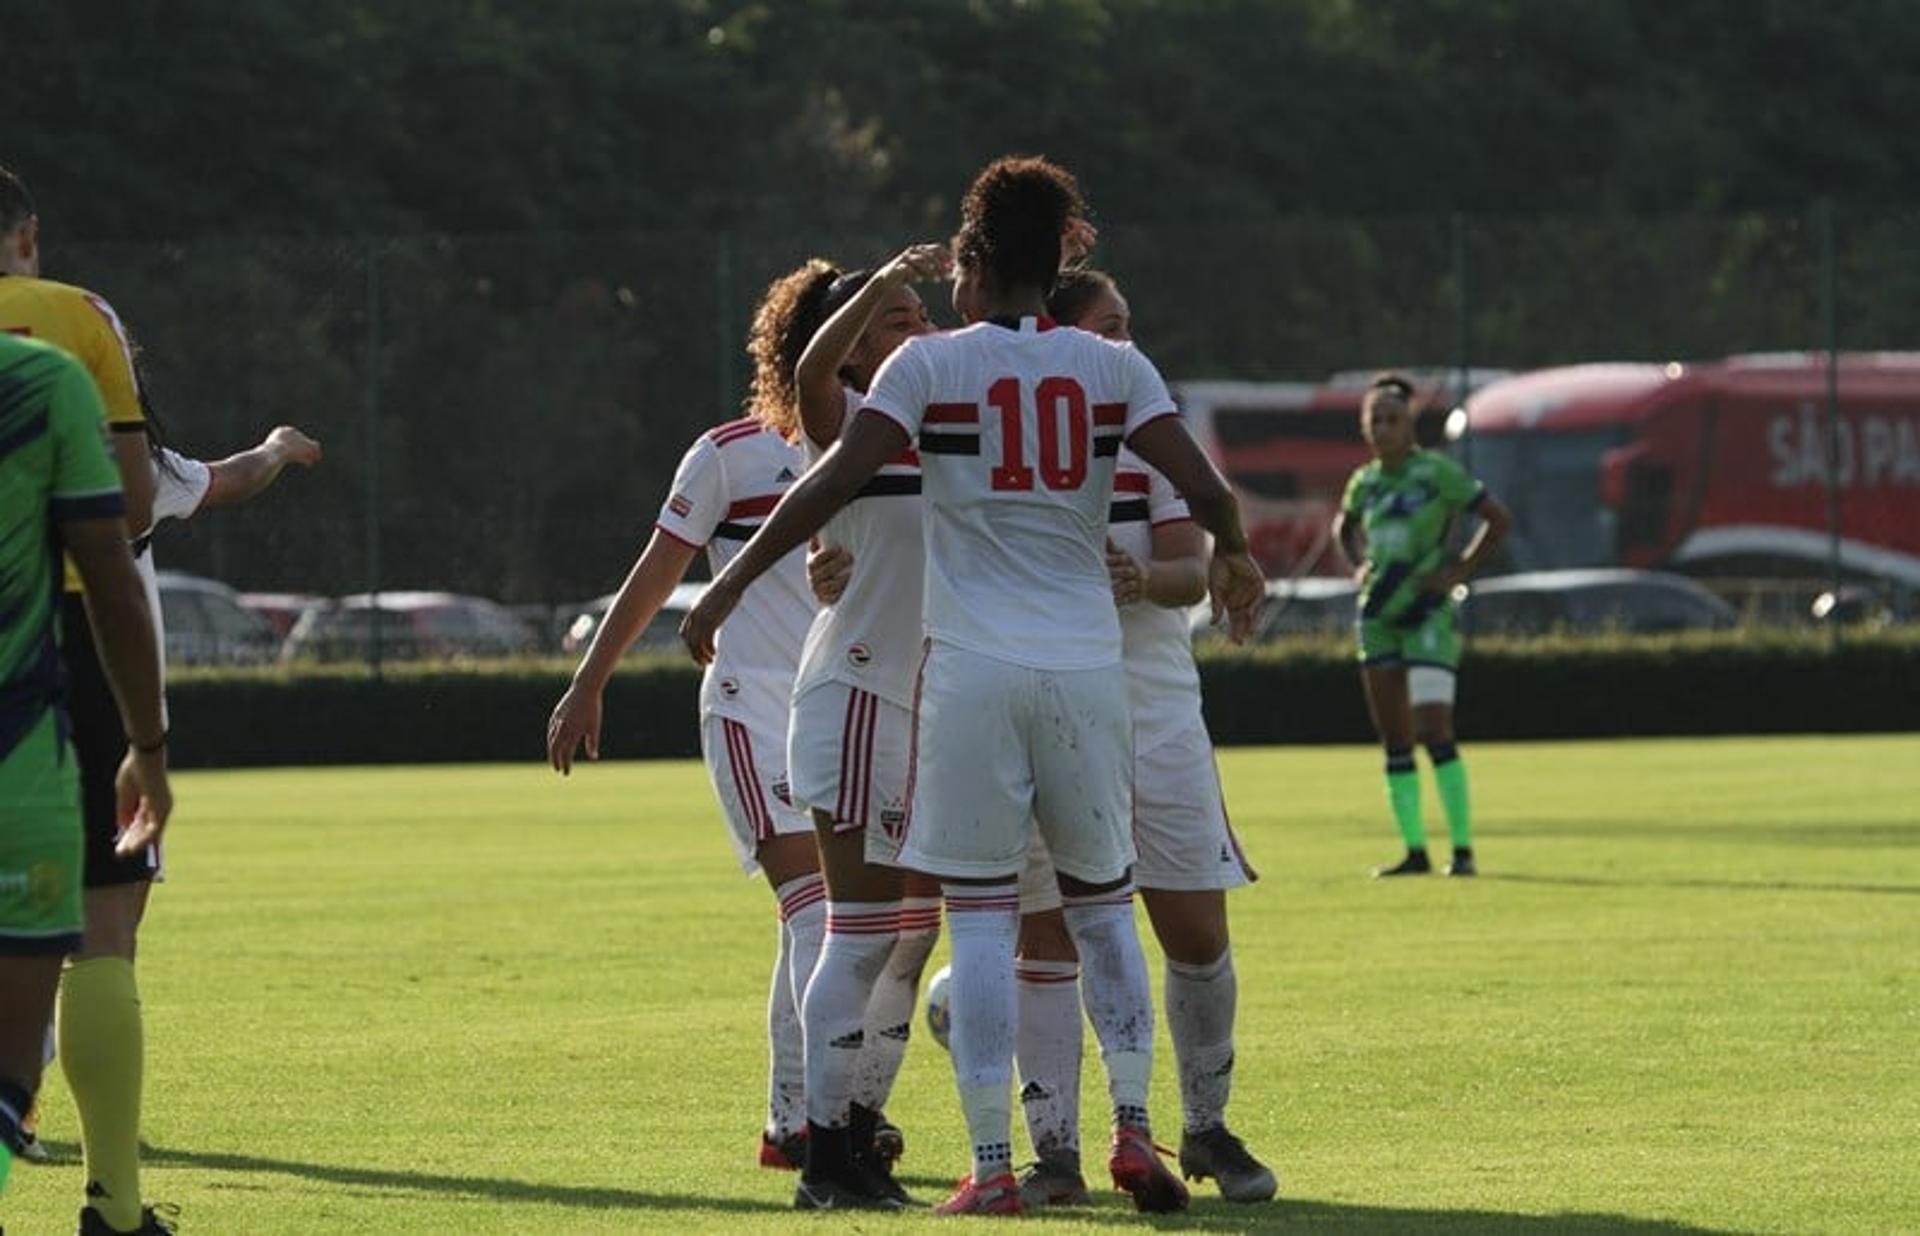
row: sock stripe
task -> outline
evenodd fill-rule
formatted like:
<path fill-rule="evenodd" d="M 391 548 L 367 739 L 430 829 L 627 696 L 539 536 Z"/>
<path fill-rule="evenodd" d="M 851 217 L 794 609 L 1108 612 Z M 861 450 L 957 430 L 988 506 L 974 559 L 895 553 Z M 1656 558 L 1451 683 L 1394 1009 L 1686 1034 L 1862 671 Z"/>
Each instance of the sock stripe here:
<path fill-rule="evenodd" d="M 890 909 L 883 911 L 849 913 L 835 910 L 830 902 L 826 930 L 829 935 L 865 935 L 896 934 L 899 929 L 899 916 L 897 911 Z"/>
<path fill-rule="evenodd" d="M 779 917 L 783 923 L 802 910 L 827 899 L 827 892 L 824 881 L 819 875 L 813 875 L 799 878 L 785 887 L 792 891 L 781 891 L 778 911 Z"/>
<path fill-rule="evenodd" d="M 1026 967 L 1016 966 L 1015 976 L 1018 982 L 1035 985 L 1073 984 L 1078 982 L 1079 976 L 1077 969 L 1069 972 L 1061 973 L 1032 970 Z"/>

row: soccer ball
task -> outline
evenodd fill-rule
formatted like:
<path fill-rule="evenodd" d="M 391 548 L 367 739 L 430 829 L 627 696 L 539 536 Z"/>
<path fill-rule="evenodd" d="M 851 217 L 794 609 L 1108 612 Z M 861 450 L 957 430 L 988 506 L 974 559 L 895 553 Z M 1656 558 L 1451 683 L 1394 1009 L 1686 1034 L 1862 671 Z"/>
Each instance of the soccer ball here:
<path fill-rule="evenodd" d="M 951 1023 L 950 997 L 951 977 L 950 967 L 943 967 L 932 976 L 928 984 L 925 1003 L 926 1019 L 929 1031 L 936 1042 L 944 1049 L 949 1049 L 949 1034 Z"/>

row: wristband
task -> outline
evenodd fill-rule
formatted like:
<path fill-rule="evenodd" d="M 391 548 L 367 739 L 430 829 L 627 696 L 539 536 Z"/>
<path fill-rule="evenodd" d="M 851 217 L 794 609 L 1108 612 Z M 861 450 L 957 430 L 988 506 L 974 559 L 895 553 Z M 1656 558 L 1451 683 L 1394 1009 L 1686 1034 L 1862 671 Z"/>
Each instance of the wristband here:
<path fill-rule="evenodd" d="M 150 744 L 131 743 L 133 750 L 139 754 L 154 754 L 166 748 L 168 744 L 168 732 L 163 730 L 160 736 Z"/>

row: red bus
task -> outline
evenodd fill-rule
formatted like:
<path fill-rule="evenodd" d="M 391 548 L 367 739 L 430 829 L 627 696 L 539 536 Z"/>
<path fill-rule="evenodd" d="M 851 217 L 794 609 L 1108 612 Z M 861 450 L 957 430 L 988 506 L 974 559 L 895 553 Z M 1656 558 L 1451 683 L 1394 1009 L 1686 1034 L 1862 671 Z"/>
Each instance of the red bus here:
<path fill-rule="evenodd" d="M 1344 574 L 1348 567 L 1330 539 L 1330 526 L 1351 472 L 1371 457 L 1357 425 L 1360 400 L 1375 370 L 1337 374 L 1324 383 L 1181 382 L 1174 389 L 1192 432 L 1225 474 L 1241 503 L 1254 556 L 1271 578 Z M 1442 446 L 1447 415 L 1459 400 L 1452 374 L 1417 369 L 1404 371 L 1416 381 L 1416 432 L 1423 445 Z M 1472 387 L 1507 375 L 1504 370 L 1473 370 L 1468 377 Z"/>
<path fill-rule="evenodd" d="M 1744 356 L 1691 364 L 1586 364 L 1527 373 L 1489 384 L 1466 401 L 1466 433 L 1452 452 L 1514 511 L 1509 564 L 1519 570 L 1597 566 L 1678 567 L 1695 574 L 1818 577 L 1830 559 L 1828 472 L 1836 481 L 1840 559 L 1847 572 L 1920 585 L 1920 353 L 1841 353 L 1837 377 L 1839 425 L 1836 467 L 1828 465 L 1828 364 L 1824 354 L 1789 353 Z"/>

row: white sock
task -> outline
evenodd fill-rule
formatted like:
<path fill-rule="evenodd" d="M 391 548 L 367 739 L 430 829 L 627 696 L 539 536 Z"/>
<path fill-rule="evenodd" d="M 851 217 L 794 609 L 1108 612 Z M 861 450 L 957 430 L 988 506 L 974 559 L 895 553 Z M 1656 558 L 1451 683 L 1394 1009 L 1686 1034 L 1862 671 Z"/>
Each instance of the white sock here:
<path fill-rule="evenodd" d="M 1117 1125 L 1136 1127 L 1148 1132 L 1147 1099 L 1152 1057 L 1153 1019 L 1150 982 L 1133 917 L 1131 884 L 1121 889 L 1083 897 L 1064 897 L 1064 917 L 1081 959 L 1085 1005 L 1101 1048 Z"/>
<path fill-rule="evenodd" d="M 769 1031 L 772 1048 L 771 1124 L 777 1137 L 797 1132 L 805 1128 L 804 1087 L 804 1045 L 800 999 L 816 965 L 823 941 L 825 920 L 825 884 L 818 873 L 807 873 L 775 888 L 783 937 L 769 1006 Z"/>
<path fill-rule="evenodd" d="M 1013 964 L 1018 908 L 1017 885 L 1011 881 L 1002 885 L 944 885 L 947 919 L 952 950 L 950 999 L 951 1009 L 950 1047 L 962 1106 L 972 1144 L 974 1181 L 981 1183 L 1011 1170 L 1011 1074 L 1017 1016 Z"/>
<path fill-rule="evenodd" d="M 1038 1158 L 1065 1152 L 1079 1156 L 1079 1096 L 1084 1035 L 1079 987 L 1079 963 L 1070 961 L 1020 960 L 1015 963 L 1018 998 L 1018 1024 L 1016 1055 L 1021 1083 L 1020 1095 L 1031 1144 Z"/>
<path fill-rule="evenodd" d="M 768 1134 L 776 1140 L 792 1135 L 804 1128 L 804 1057 L 802 1027 L 791 985 L 790 938 L 784 922 L 777 922 L 778 945 L 768 999 L 767 1024 L 769 1048 L 769 1095 Z"/>
<path fill-rule="evenodd" d="M 899 918 L 899 902 L 828 902 L 825 944 L 801 1005 L 806 1047 L 805 1104 L 809 1121 L 822 1127 L 841 1128 L 848 1126 L 856 1064 L 863 1053 L 865 1012 L 876 980 L 894 946 Z"/>
<path fill-rule="evenodd" d="M 939 935 L 940 901 L 936 898 L 909 898 L 900 903 L 900 932 L 875 984 L 866 1009 L 864 1044 L 855 1068 L 853 1101 L 876 1112 L 883 1111 L 899 1072 L 917 1011 L 920 980 Z"/>
<path fill-rule="evenodd" d="M 1166 1014 L 1177 1060 L 1186 1132 L 1192 1135 L 1222 1126 L 1231 1087 L 1234 1058 L 1233 1030 L 1237 1000 L 1237 980 L 1229 948 L 1212 962 L 1199 966 L 1167 959 L 1164 990 Z"/>

